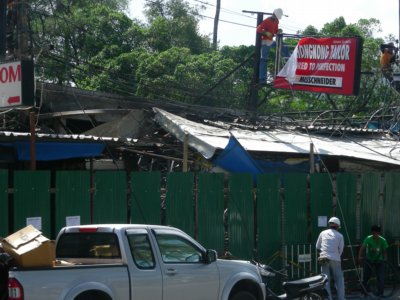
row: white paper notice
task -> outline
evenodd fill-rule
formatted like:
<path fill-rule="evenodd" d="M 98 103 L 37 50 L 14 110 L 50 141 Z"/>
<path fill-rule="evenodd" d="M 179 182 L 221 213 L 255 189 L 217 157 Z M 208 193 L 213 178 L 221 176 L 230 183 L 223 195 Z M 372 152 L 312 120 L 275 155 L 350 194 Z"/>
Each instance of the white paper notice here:
<path fill-rule="evenodd" d="M 66 219 L 66 226 L 72 226 L 81 225 L 80 222 L 80 216 L 67 216 Z"/>
<path fill-rule="evenodd" d="M 327 216 L 318 216 L 318 227 L 327 227 Z"/>
<path fill-rule="evenodd" d="M 42 230 L 42 218 L 40 217 L 30 217 L 26 218 L 26 224 L 27 226 L 30 225 L 34 226 L 37 230 Z"/>

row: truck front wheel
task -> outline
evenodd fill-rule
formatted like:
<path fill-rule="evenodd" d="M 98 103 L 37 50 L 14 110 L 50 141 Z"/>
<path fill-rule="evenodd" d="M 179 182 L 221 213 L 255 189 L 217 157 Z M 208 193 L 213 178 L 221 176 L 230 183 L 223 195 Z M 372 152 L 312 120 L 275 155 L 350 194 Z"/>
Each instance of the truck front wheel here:
<path fill-rule="evenodd" d="M 251 292 L 245 291 L 240 291 L 236 293 L 235 293 L 231 299 L 229 300 L 257 300 L 257 299 Z"/>

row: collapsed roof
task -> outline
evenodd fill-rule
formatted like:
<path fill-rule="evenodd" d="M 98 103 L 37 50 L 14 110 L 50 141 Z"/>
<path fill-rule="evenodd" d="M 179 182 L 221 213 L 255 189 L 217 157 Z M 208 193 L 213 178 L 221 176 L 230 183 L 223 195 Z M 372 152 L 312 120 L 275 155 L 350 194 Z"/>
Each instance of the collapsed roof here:
<path fill-rule="evenodd" d="M 297 130 L 283 129 L 260 130 L 254 131 L 232 127 L 228 129 L 194 122 L 179 116 L 158 108 L 154 108 L 155 114 L 155 119 L 166 131 L 171 133 L 178 139 L 183 142 L 185 137 L 188 136 L 188 144 L 199 152 L 207 159 L 212 158 L 218 149 L 224 149 L 228 143 L 230 136 L 234 136 L 247 151 L 283 153 L 294 154 L 310 154 L 310 144 L 314 145 L 314 153 L 318 155 L 332 156 L 354 158 L 396 165 L 400 165 L 400 148 L 399 141 L 387 136 L 382 135 L 378 138 L 372 138 L 364 136 L 352 136 L 345 134 L 339 137 L 331 136 L 323 136 L 308 132 L 304 133 Z"/>

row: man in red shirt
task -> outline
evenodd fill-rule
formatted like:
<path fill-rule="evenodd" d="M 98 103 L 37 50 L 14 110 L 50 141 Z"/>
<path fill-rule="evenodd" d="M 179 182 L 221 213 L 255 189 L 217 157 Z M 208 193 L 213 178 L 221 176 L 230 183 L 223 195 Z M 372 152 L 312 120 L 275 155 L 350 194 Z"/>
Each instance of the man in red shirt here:
<path fill-rule="evenodd" d="M 267 61 L 270 47 L 273 45 L 273 38 L 278 32 L 279 20 L 282 17 L 283 13 L 282 9 L 278 8 L 274 10 L 273 15 L 267 18 L 263 21 L 257 26 L 257 33 L 261 34 L 261 55 L 259 69 L 259 79 L 260 83 L 265 83 L 266 79 L 267 71 Z"/>

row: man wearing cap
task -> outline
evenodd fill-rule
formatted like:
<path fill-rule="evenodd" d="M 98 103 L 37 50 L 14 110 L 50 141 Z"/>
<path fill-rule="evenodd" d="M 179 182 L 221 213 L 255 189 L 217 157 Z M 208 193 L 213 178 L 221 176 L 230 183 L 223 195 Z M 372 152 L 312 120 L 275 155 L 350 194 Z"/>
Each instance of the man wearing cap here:
<path fill-rule="evenodd" d="M 334 280 L 337 293 L 337 300 L 345 300 L 344 279 L 343 274 L 341 266 L 341 255 L 343 251 L 344 247 L 344 239 L 342 234 L 338 230 L 340 226 L 340 221 L 337 217 L 333 217 L 329 219 L 328 224 L 329 228 L 321 232 L 316 243 L 316 250 L 320 253 L 319 257 L 319 261 L 321 261 L 321 273 L 328 275 L 328 282 L 326 287 L 328 294 L 330 300 L 332 300 L 332 296 L 330 286 L 330 275 L 332 274 Z"/>
<path fill-rule="evenodd" d="M 270 47 L 273 45 L 273 38 L 278 32 L 279 20 L 282 17 L 283 13 L 282 9 L 278 8 L 274 10 L 272 15 L 261 22 L 257 27 L 257 31 L 261 36 L 261 55 L 259 67 L 259 83 L 265 83 L 266 79 L 267 71 L 267 61 Z"/>

